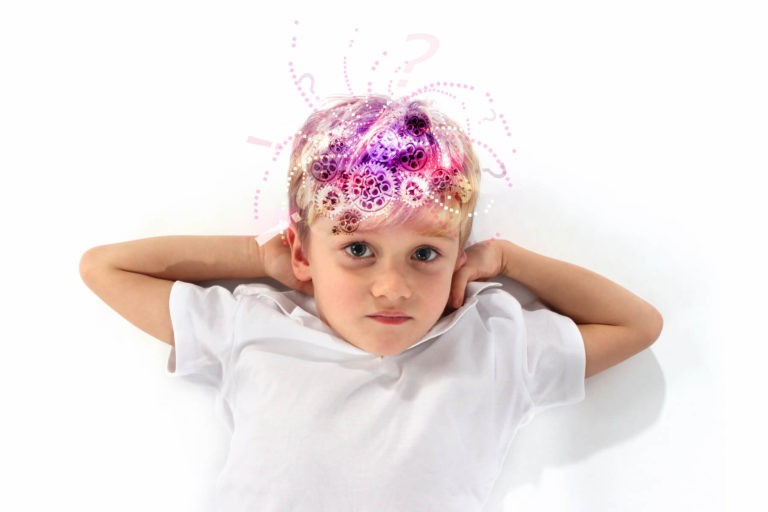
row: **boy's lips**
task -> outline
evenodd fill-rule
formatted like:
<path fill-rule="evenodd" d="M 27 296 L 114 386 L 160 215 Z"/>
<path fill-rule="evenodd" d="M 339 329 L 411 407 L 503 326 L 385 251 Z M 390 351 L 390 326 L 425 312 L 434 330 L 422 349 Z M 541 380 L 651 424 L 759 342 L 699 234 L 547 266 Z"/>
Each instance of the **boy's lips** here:
<path fill-rule="evenodd" d="M 372 319 L 382 323 L 391 324 L 399 324 L 407 321 L 411 319 L 411 317 L 399 311 L 381 311 L 367 316 Z"/>
<path fill-rule="evenodd" d="M 393 317 L 401 317 L 410 318 L 410 316 L 403 312 L 399 310 L 382 310 L 367 316 Z"/>

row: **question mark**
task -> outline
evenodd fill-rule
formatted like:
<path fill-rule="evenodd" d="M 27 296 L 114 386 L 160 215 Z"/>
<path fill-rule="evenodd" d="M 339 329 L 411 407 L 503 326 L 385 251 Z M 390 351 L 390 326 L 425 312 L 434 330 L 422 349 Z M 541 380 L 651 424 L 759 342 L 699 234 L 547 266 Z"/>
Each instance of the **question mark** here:
<path fill-rule="evenodd" d="M 492 108 L 491 111 L 493 115 L 493 117 L 491 118 L 485 117 L 487 118 L 483 118 L 477 123 L 479 124 L 484 121 L 494 121 L 496 118 L 496 114 L 494 110 Z"/>
<path fill-rule="evenodd" d="M 407 41 L 416 40 L 425 40 L 429 45 L 428 49 L 422 56 L 407 61 L 404 70 L 406 73 L 410 73 L 417 64 L 425 61 L 435 54 L 438 50 L 439 44 L 437 37 L 429 34 L 409 34 L 406 38 Z M 398 81 L 398 86 L 405 86 L 407 82 L 405 79 Z"/>
<path fill-rule="evenodd" d="M 310 88 L 310 92 L 315 93 L 314 88 L 315 83 L 314 82 L 314 76 L 308 73 L 306 73 L 302 75 L 296 80 L 297 86 L 305 77 L 309 77 L 309 78 L 311 82 Z"/>
<path fill-rule="evenodd" d="M 504 176 L 504 172 L 499 173 L 498 175 L 493 173 L 490 168 L 483 168 L 482 171 L 487 173 L 497 178 L 501 178 Z"/>
<path fill-rule="evenodd" d="M 272 142 L 262 139 L 257 138 L 250 136 L 249 136 L 246 141 L 248 143 L 264 146 L 269 147 L 271 147 L 272 143 Z"/>

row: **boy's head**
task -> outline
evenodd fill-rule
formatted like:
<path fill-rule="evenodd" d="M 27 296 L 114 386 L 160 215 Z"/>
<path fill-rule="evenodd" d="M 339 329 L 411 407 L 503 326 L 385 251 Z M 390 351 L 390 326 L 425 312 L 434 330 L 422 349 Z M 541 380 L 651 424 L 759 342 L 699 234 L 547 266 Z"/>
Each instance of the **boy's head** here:
<path fill-rule="evenodd" d="M 289 205 L 292 223 L 296 225 L 300 238 L 304 240 L 315 220 L 322 215 L 334 220 L 335 233 L 352 234 L 362 222 L 370 226 L 406 224 L 417 218 L 433 220 L 440 227 L 458 227 L 462 248 L 470 234 L 480 178 L 479 164 L 470 140 L 453 120 L 421 101 L 405 100 L 396 101 L 384 96 L 344 97 L 328 108 L 314 113 L 308 118 L 294 139 L 289 171 Z"/>
<path fill-rule="evenodd" d="M 289 238 L 294 272 L 299 280 L 312 281 L 319 314 L 343 339 L 367 351 L 383 355 L 399 354 L 421 338 L 442 316 L 448 300 L 453 273 L 465 260 L 463 248 L 470 233 L 481 171 L 470 141 L 454 122 L 421 101 L 394 101 L 382 96 L 350 97 L 310 116 L 294 140 L 290 166 L 289 202 L 291 215 Z"/>

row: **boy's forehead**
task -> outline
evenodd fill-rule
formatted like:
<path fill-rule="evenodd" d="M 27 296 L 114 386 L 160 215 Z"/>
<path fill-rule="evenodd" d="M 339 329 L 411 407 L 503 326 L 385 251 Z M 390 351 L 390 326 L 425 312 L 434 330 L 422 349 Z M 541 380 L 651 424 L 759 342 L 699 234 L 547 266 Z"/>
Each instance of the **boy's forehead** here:
<path fill-rule="evenodd" d="M 432 238 L 443 238 L 447 240 L 458 240 L 460 232 L 458 223 L 447 224 L 428 218 L 411 221 L 399 224 L 393 224 L 385 222 L 381 223 L 377 223 L 362 221 L 354 232 L 346 236 L 358 235 L 361 236 L 383 234 L 394 232 L 405 234 L 410 234 Z M 331 235 L 332 228 L 335 222 L 326 217 L 317 218 L 312 226 L 312 230 L 316 230 L 321 233 L 325 233 L 335 237 L 346 235 L 341 234 L 337 235 Z"/>

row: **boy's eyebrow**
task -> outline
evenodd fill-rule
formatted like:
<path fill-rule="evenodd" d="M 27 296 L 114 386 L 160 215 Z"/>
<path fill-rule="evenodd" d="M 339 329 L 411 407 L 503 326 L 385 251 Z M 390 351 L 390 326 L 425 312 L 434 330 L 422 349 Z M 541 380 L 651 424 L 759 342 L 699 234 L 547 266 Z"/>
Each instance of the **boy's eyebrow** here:
<path fill-rule="evenodd" d="M 417 231 L 416 234 L 421 237 L 440 240 L 448 242 L 451 242 L 458 239 L 458 235 L 453 235 L 447 232 L 421 232 Z M 357 235 L 364 238 L 371 233 L 364 230 L 357 230 Z"/>
<path fill-rule="evenodd" d="M 433 238 L 440 238 L 449 240 L 453 240 L 459 237 L 457 235 L 447 231 L 417 231 L 417 235 Z"/>
<path fill-rule="evenodd" d="M 452 233 L 449 231 L 417 231 L 416 234 L 422 236 L 429 238 L 437 238 L 451 242 L 459 238 L 458 234 Z"/>
<path fill-rule="evenodd" d="M 452 240 L 458 239 L 459 235 L 457 232 L 443 229 L 433 229 L 427 228 L 425 229 L 414 229 L 413 232 L 420 236 L 431 238 L 438 238 L 451 241 Z M 355 232 L 362 237 L 378 231 L 378 228 L 360 228 Z"/>

